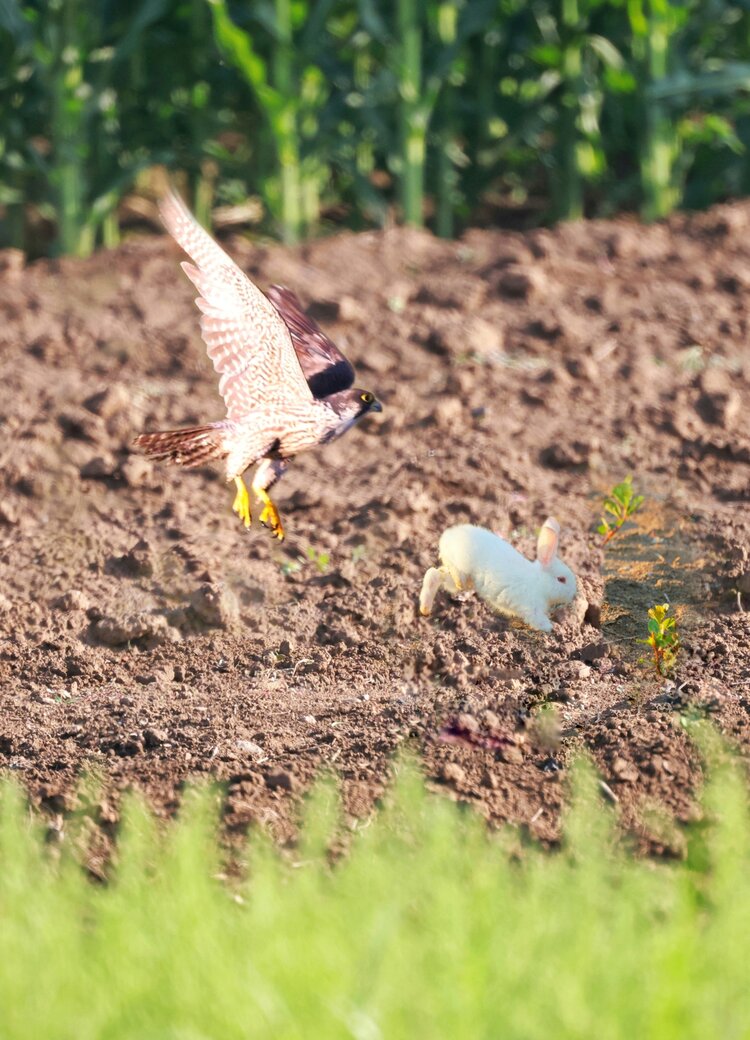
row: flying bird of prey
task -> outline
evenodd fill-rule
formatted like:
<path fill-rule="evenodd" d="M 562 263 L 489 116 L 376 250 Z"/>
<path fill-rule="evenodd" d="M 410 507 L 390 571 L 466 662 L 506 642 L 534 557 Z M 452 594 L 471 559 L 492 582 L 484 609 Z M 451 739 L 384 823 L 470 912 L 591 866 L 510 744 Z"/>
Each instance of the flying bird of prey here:
<path fill-rule="evenodd" d="M 353 387 L 355 369 L 306 313 L 292 291 L 275 285 L 266 297 L 194 218 L 178 195 L 172 191 L 159 205 L 165 227 L 195 263 L 182 262 L 182 268 L 200 292 L 195 302 L 202 313 L 200 325 L 209 356 L 219 377 L 219 390 L 226 406 L 227 418 L 196 427 L 139 435 L 134 443 L 154 458 L 192 468 L 213 460 L 225 460 L 227 480 L 236 484 L 233 508 L 247 528 L 251 522 L 250 498 L 242 476 L 246 469 L 260 460 L 251 488 L 264 505 L 259 519 L 281 541 L 285 533 L 278 512 L 268 493 L 296 455 L 340 437 L 368 412 L 383 410 L 371 392 Z"/>

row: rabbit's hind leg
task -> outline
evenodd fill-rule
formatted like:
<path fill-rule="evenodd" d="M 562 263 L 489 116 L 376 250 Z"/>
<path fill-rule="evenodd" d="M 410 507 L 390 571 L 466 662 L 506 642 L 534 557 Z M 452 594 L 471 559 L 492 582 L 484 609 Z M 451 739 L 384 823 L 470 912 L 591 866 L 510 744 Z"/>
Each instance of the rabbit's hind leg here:
<path fill-rule="evenodd" d="M 431 613 L 434 601 L 438 591 L 442 588 L 451 594 L 458 592 L 459 590 L 451 575 L 445 567 L 433 568 L 427 570 L 424 578 L 419 600 L 419 608 L 422 615 L 427 616 Z"/>
<path fill-rule="evenodd" d="M 442 584 L 443 576 L 440 569 L 432 567 L 425 574 L 419 599 L 419 606 L 420 612 L 423 616 L 427 616 L 431 613 L 435 597 Z"/>

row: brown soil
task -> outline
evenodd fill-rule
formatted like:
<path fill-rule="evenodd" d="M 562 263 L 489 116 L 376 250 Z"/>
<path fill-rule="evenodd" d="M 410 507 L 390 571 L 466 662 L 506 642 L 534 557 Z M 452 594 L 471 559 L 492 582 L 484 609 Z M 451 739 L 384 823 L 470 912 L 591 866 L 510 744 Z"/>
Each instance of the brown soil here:
<path fill-rule="evenodd" d="M 710 715 L 742 749 L 750 748 L 750 621 L 737 590 L 750 594 L 750 352 L 750 204 L 739 204 L 645 228 L 628 221 L 582 223 L 526 234 L 472 231 L 453 244 L 410 230 L 340 235 L 294 250 L 230 240 L 228 247 L 261 286 L 280 281 L 298 290 L 357 365 L 360 383 L 383 399 L 385 411 L 325 450 L 299 458 L 276 492 L 289 537 L 281 547 L 260 527 L 246 532 L 231 513 L 232 494 L 219 472 L 155 468 L 128 448 L 135 433 L 220 417 L 221 408 L 177 251 L 166 239 L 140 239 L 86 261 L 38 262 L 22 270 L 11 254 L 0 256 L 0 424 L 0 756 L 58 827 L 84 772 L 104 777 L 98 819 L 114 826 L 123 788 L 144 788 L 161 813 L 174 809 L 187 776 L 210 773 L 227 784 L 226 824 L 231 834 L 259 821 L 284 839 L 292 833 L 300 796 L 326 765 L 342 778 L 347 811 L 365 816 L 382 789 L 393 753 L 405 743 L 423 753 L 427 774 L 451 796 L 475 804 L 491 821 L 513 820 L 547 841 L 557 836 L 566 767 L 577 747 L 590 750 L 625 821 L 646 847 L 679 851 L 679 836 L 660 833 L 655 805 L 680 822 L 692 818 L 700 760 L 682 724 L 686 715 Z M 535 530 L 550 512 L 563 524 L 563 556 L 577 572 L 584 595 L 547 637 L 492 615 L 480 602 L 442 599 L 428 621 L 415 611 L 419 588 L 444 527 L 466 519 L 498 530 L 530 554 Z M 640 662 L 647 607 L 669 599 L 680 617 L 684 647 L 674 681 L 658 680 Z M 628 473 L 649 499 L 638 521 L 602 551 L 595 529 L 602 493 Z"/>

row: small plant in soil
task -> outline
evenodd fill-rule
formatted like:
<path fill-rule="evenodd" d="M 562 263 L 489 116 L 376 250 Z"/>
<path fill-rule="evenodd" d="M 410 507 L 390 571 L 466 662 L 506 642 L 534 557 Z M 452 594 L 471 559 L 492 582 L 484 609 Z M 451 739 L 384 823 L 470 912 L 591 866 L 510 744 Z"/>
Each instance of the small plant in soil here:
<path fill-rule="evenodd" d="M 308 547 L 304 556 L 300 555 L 293 559 L 284 559 L 279 562 L 279 566 L 284 577 L 289 577 L 297 573 L 308 563 L 314 564 L 320 574 L 324 574 L 328 568 L 330 561 L 330 554 L 325 552 L 320 552 L 313 547 Z"/>
<path fill-rule="evenodd" d="M 290 577 L 300 571 L 304 561 L 300 558 L 295 559 L 286 559 L 279 562 L 279 567 L 284 577 Z"/>
<path fill-rule="evenodd" d="M 308 547 L 306 554 L 307 560 L 313 562 L 320 574 L 324 574 L 329 566 L 330 560 L 330 554 L 325 552 L 320 552 L 313 547 Z"/>
<path fill-rule="evenodd" d="M 675 617 L 669 615 L 670 606 L 667 604 L 653 606 L 648 612 L 648 639 L 638 641 L 652 648 L 652 659 L 655 670 L 660 676 L 667 677 L 671 675 L 675 668 L 677 655 L 680 648 L 680 641 L 677 629 L 677 621 Z"/>
<path fill-rule="evenodd" d="M 603 516 L 597 530 L 603 537 L 603 545 L 607 544 L 620 530 L 627 520 L 631 518 L 642 505 L 645 499 L 643 495 L 634 495 L 632 485 L 632 477 L 628 476 L 625 480 L 613 487 L 610 493 L 603 502 L 603 509 L 612 519 Z"/>
<path fill-rule="evenodd" d="M 352 548 L 351 555 L 351 562 L 355 565 L 359 564 L 367 556 L 367 547 L 363 544 L 359 544 Z"/>

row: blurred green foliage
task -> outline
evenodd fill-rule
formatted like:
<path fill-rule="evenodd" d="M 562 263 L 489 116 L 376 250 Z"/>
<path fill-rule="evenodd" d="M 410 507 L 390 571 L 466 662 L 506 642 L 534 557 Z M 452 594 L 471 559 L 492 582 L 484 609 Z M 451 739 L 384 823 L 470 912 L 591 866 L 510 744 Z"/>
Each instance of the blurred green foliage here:
<path fill-rule="evenodd" d="M 222 800 L 210 789 L 184 791 L 179 821 L 160 827 L 142 802 L 130 796 L 105 883 L 91 883 L 76 857 L 97 832 L 90 825 L 98 801 L 93 790 L 67 820 L 62 844 L 46 842 L 42 824 L 7 780 L 0 788 L 0 998 L 3 1040 L 177 1038 L 233 1040 L 248 1038 L 515 1038 L 695 1040 L 746 1036 L 750 1004 L 746 955 L 750 954 L 750 830 L 746 780 L 737 766 L 716 764 L 702 793 L 701 823 L 681 829 L 657 806 L 644 807 L 639 830 L 672 849 L 677 862 L 643 860 L 626 853 L 613 814 L 602 801 L 592 770 L 577 768 L 560 850 L 544 851 L 515 829 L 491 832 L 479 814 L 426 792 L 417 772 L 402 765 L 381 809 L 344 842 L 349 850 L 332 866 L 326 849 L 342 846 L 341 808 L 333 785 L 320 785 L 308 800 L 300 843 L 282 854 L 258 827 L 247 846 L 247 872 L 228 883 L 215 833 Z"/>
<path fill-rule="evenodd" d="M 84 255 L 99 242 L 117 242 L 123 196 L 134 188 L 149 193 L 149 179 L 140 172 L 159 165 L 179 172 L 190 202 L 205 224 L 219 204 L 225 212 L 255 198 L 264 229 L 293 242 L 332 220 L 365 227 L 394 217 L 450 236 L 470 221 L 532 223 L 634 209 L 653 220 L 679 206 L 702 207 L 722 198 L 745 194 L 750 186 L 750 2 L 743 0 L 247 0 L 0 0 L 0 244 Z"/>

